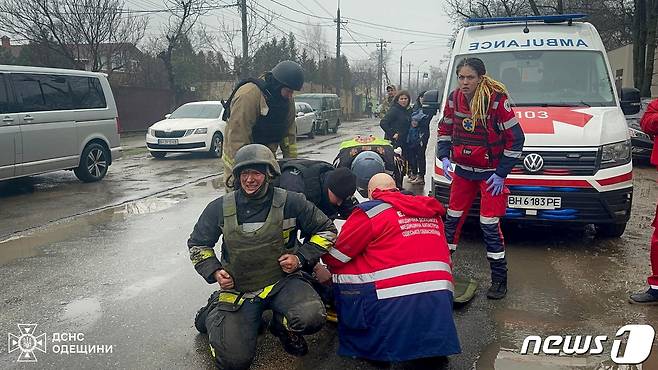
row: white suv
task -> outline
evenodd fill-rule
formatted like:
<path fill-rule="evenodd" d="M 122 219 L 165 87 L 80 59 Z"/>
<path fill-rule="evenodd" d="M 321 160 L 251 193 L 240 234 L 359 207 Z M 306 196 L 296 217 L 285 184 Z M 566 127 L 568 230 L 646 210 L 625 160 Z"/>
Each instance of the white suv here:
<path fill-rule="evenodd" d="M 164 158 L 168 152 L 206 152 L 213 157 L 221 157 L 223 148 L 223 140 L 226 126 L 226 122 L 222 120 L 223 107 L 220 101 L 202 101 L 188 103 L 181 106 L 163 120 L 150 126 L 146 135 L 146 144 L 152 156 L 158 159 Z"/>

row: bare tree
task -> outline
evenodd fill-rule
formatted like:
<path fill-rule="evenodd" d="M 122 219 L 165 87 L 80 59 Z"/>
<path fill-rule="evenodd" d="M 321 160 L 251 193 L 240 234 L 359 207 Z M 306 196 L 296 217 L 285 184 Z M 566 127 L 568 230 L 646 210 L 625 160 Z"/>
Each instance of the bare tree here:
<path fill-rule="evenodd" d="M 328 56 L 328 51 L 329 49 L 327 41 L 325 32 L 323 28 L 320 24 L 314 24 L 309 22 L 306 26 L 306 31 L 304 35 L 304 43 L 309 49 L 313 53 L 313 57 L 317 57 L 318 63 L 326 57 Z"/>
<path fill-rule="evenodd" d="M 515 16 L 531 15 L 577 13 L 588 13 L 587 21 L 595 25 L 606 47 L 612 49 L 631 43 L 631 25 L 633 17 L 633 0 L 572 0 L 566 3 L 562 0 L 446 0 L 447 5 L 446 12 L 454 21 L 457 26 L 461 26 L 466 18 L 477 17 Z M 634 0 L 644 6 L 647 0 Z"/>
<path fill-rule="evenodd" d="M 528 11 L 528 3 L 524 0 L 446 0 L 447 6 L 447 13 L 455 18 L 484 17 L 507 16 L 521 15 Z"/>
<path fill-rule="evenodd" d="M 658 0 L 648 0 L 646 6 L 646 18 L 641 21 L 645 22 L 642 26 L 645 30 L 645 42 L 646 44 L 645 53 L 638 53 L 638 55 L 642 55 L 646 59 L 642 63 L 638 63 L 638 68 L 637 72 L 634 72 L 635 76 L 636 87 L 641 90 L 641 95 L 647 97 L 651 96 L 651 88 L 653 80 L 654 71 L 655 55 L 657 43 L 656 36 L 656 30 L 658 18 Z M 641 69 L 641 65 L 644 64 L 644 69 Z M 639 16 L 636 18 L 645 18 Z M 634 49 L 640 49 L 638 47 Z"/>
<path fill-rule="evenodd" d="M 233 71 L 236 76 L 239 75 L 238 66 L 243 65 L 250 69 L 252 56 L 247 56 L 248 60 L 242 65 L 242 58 L 241 29 L 241 25 L 239 21 L 229 21 L 224 17 L 217 21 L 220 25 L 220 34 L 219 38 L 221 42 L 217 51 L 221 51 L 233 61 Z M 256 9 L 257 3 L 253 0 L 249 0 L 247 6 L 248 11 L 247 18 L 247 34 L 250 50 L 254 51 L 259 49 L 264 43 L 268 41 L 269 31 L 275 16 L 273 12 L 267 12 Z"/>
<path fill-rule="evenodd" d="M 353 86 L 365 94 L 367 99 L 371 98 L 373 94 L 373 90 L 377 85 L 377 68 L 378 68 L 376 60 L 369 59 L 353 62 L 351 66 L 352 78 Z"/>
<path fill-rule="evenodd" d="M 84 60 L 89 60 L 89 68 L 93 71 L 110 71 L 123 67 L 122 63 L 115 63 L 116 57 L 135 45 L 142 39 L 148 22 L 147 18 L 126 15 L 123 0 L 5 0 L 0 5 L 0 30 L 24 39 L 31 43 L 44 46 L 63 56 L 76 68 L 85 68 Z"/>
<path fill-rule="evenodd" d="M 174 100 L 173 105 L 177 105 L 182 93 L 176 83 L 176 78 L 174 68 L 172 61 L 175 50 L 185 42 L 189 41 L 189 36 L 196 25 L 200 17 L 206 14 L 209 10 L 209 2 L 206 0 L 167 0 L 167 8 L 170 10 L 168 20 L 163 27 L 162 31 L 165 42 L 165 49 L 157 55 L 163 61 L 167 74 L 170 87 L 174 90 Z"/>

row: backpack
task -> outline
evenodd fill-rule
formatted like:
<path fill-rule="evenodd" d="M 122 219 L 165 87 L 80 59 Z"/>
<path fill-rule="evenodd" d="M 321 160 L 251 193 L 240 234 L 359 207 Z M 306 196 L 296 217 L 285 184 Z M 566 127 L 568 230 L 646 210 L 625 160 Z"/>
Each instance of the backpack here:
<path fill-rule="evenodd" d="M 304 183 L 304 194 L 309 201 L 317 205 L 322 199 L 322 185 L 320 179 L 321 175 L 335 169 L 330 163 L 318 160 L 300 159 L 285 159 L 281 160 L 278 160 L 282 173 L 287 170 L 296 170 L 301 173 Z"/>
<path fill-rule="evenodd" d="M 223 119 L 226 123 L 230 117 L 230 107 L 235 94 L 239 88 L 248 83 L 252 83 L 259 87 L 261 91 L 266 98 L 269 96 L 269 92 L 265 88 L 265 83 L 262 79 L 248 78 L 247 79 L 240 81 L 234 88 L 227 101 L 221 101 L 221 103 L 224 108 L 222 116 L 222 121 Z"/>

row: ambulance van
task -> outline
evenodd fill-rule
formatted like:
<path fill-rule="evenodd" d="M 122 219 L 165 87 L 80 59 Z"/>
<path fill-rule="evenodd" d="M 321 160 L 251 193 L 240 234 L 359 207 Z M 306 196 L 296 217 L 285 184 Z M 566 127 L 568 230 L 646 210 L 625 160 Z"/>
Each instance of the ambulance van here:
<path fill-rule="evenodd" d="M 632 176 L 631 147 L 629 133 L 603 43 L 595 27 L 588 23 L 577 20 L 585 15 L 561 15 L 553 16 L 470 19 L 470 25 L 461 29 L 456 36 L 449 66 L 443 102 L 447 101 L 449 93 L 458 87 L 455 66 L 465 57 L 478 57 L 484 61 L 488 75 L 504 83 L 510 94 L 512 106 L 525 133 L 525 144 L 522 156 L 506 180 L 510 192 L 505 220 L 546 223 L 595 224 L 601 235 L 615 237 L 622 236 L 630 216 L 633 191 Z M 437 156 L 431 189 L 437 199 L 447 206 L 451 183 L 444 177 L 441 162 Z M 470 215 L 479 215 L 479 197 L 470 209 Z M 629 107 L 636 103 L 621 102 Z"/>

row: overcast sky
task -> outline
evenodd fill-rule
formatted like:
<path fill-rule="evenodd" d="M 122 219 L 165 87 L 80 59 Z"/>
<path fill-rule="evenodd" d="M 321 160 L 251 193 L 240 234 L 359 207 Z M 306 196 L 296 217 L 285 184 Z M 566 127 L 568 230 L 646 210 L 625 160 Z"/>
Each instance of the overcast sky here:
<path fill-rule="evenodd" d="M 453 27 L 444 11 L 444 2 L 440 0 L 342 0 L 340 4 L 342 18 L 348 22 L 342 32 L 343 42 L 384 40 L 391 42 L 385 47 L 391 52 L 391 59 L 388 66 L 389 75 L 395 84 L 398 80 L 398 74 L 400 50 L 410 42 L 415 41 L 404 50 L 403 56 L 404 72 L 408 68 L 407 63 L 413 63 L 412 71 L 416 71 L 421 64 L 420 71 L 428 71 L 430 65 L 438 66 L 440 61 L 449 51 L 448 43 Z M 339 0 L 258 0 L 255 9 L 263 14 L 268 10 L 277 14 L 270 36 L 274 36 L 284 31 L 292 31 L 298 40 L 304 40 L 305 26 L 301 23 L 308 22 L 319 23 L 324 29 L 326 39 L 331 54 L 335 54 L 336 30 L 334 20 Z M 210 31 L 218 32 L 221 17 L 230 22 L 235 22 L 234 27 L 240 29 L 239 17 L 236 8 L 215 9 L 203 21 Z M 369 59 L 368 53 L 377 50 L 375 44 L 366 45 L 342 45 L 342 51 L 350 61 Z M 127 0 L 126 7 L 134 9 L 162 9 L 164 0 Z M 148 34 L 156 35 L 165 15 L 157 14 L 151 16 Z M 218 0 L 220 4 L 235 3 L 235 0 Z M 399 29 L 389 29 L 385 26 L 395 27 Z M 302 13 L 315 15 L 310 16 Z"/>

